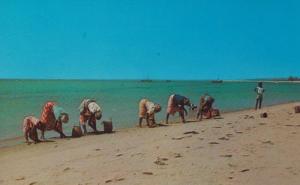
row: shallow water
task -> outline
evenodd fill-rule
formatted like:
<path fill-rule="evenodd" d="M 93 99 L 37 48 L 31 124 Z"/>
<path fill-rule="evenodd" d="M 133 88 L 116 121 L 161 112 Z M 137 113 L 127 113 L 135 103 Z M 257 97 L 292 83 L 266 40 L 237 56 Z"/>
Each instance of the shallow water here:
<path fill-rule="evenodd" d="M 215 105 L 223 111 L 229 111 L 250 108 L 254 106 L 256 96 L 254 90 L 256 83 L 248 82 L 225 82 L 220 84 L 216 84 L 206 81 L 174 81 L 170 82 L 162 81 L 145 82 L 135 81 L 99 81 L 93 80 L 89 81 L 71 80 L 0 80 L 0 139 L 12 138 L 22 135 L 21 124 L 23 118 L 27 115 L 34 115 L 39 117 L 42 106 L 48 100 L 55 101 L 67 111 L 70 115 L 70 122 L 64 125 L 64 128 L 68 134 L 74 124 L 78 124 L 79 112 L 78 108 L 80 103 L 83 98 L 92 98 L 97 100 L 103 110 L 103 117 L 101 121 L 111 118 L 114 123 L 114 127 L 119 128 L 134 127 L 137 123 L 138 103 L 140 99 L 145 97 L 163 106 L 162 112 L 156 115 L 158 121 L 164 120 L 165 114 L 165 110 L 169 95 L 175 93 L 184 95 L 190 98 L 193 103 L 198 104 L 199 98 L 201 94 L 208 93 L 217 99 Z M 300 84 L 284 83 L 265 83 L 265 87 L 266 91 L 264 101 L 264 105 L 269 105 L 300 100 Z M 171 119 L 178 119 L 178 115 L 176 117 Z M 50 132 L 49 134 L 55 134 Z"/>

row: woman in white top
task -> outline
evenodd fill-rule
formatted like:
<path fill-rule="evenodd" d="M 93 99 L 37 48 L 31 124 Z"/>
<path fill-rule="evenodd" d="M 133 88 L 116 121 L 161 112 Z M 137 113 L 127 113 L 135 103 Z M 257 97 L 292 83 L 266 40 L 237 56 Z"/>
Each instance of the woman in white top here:
<path fill-rule="evenodd" d="M 86 122 L 94 131 L 94 132 L 98 132 L 96 126 L 96 121 L 101 119 L 102 115 L 102 111 L 100 106 L 97 104 L 95 100 L 88 99 L 84 99 L 81 103 L 79 108 L 80 112 L 80 118 L 79 120 L 82 128 L 84 132 L 84 134 L 87 134 Z"/>
<path fill-rule="evenodd" d="M 154 114 L 161 111 L 161 106 L 158 104 L 156 104 L 146 99 L 141 99 L 139 103 L 139 126 L 142 127 L 142 120 L 146 118 L 147 126 L 152 127 L 155 125 L 155 119 Z M 150 120 L 151 122 L 151 123 L 149 122 Z"/>

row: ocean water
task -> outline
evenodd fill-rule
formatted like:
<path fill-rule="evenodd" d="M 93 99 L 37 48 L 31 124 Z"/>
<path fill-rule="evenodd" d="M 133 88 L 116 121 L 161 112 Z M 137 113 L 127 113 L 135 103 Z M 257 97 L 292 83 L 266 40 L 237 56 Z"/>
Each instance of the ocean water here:
<path fill-rule="evenodd" d="M 254 106 L 256 94 L 254 92 L 257 83 L 247 82 L 226 82 L 219 84 L 215 84 L 208 81 L 174 81 L 170 82 L 162 81 L 145 82 L 135 81 L 103 81 L 57 80 L 0 80 L 0 140 L 22 136 L 22 121 L 24 116 L 31 115 L 40 116 L 42 106 L 48 100 L 57 102 L 61 106 L 70 114 L 70 122 L 64 125 L 64 129 L 66 133 L 70 133 L 73 125 L 78 125 L 79 116 L 79 112 L 78 108 L 82 99 L 87 98 L 95 98 L 103 110 L 103 116 L 102 120 L 112 119 L 116 128 L 134 127 L 137 123 L 138 103 L 141 98 L 147 98 L 162 105 L 162 111 L 156 115 L 157 122 L 165 119 L 165 112 L 169 95 L 176 93 L 189 97 L 194 104 L 198 104 L 200 95 L 208 93 L 216 99 L 215 106 L 224 111 L 230 111 L 251 108 Z M 265 83 L 264 86 L 266 90 L 264 102 L 264 105 L 269 105 L 300 100 L 300 84 L 284 83 Z M 175 116 L 170 120 L 176 120 L 179 116 Z M 48 136 L 52 134 L 57 135 L 53 132 L 49 132 Z M 102 126 L 98 123 L 98 128 Z"/>

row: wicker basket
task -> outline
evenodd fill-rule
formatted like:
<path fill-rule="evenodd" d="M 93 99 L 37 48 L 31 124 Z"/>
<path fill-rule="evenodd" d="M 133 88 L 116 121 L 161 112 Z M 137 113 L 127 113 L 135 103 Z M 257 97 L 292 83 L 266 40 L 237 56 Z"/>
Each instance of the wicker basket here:
<path fill-rule="evenodd" d="M 103 122 L 104 132 L 105 133 L 112 133 L 113 131 L 113 125 L 112 121 L 103 121 L 102 124 Z"/>
<path fill-rule="evenodd" d="M 81 137 L 83 134 L 80 126 L 73 126 L 72 133 L 72 137 Z"/>
<path fill-rule="evenodd" d="M 295 109 L 295 113 L 300 113 L 300 106 L 295 106 L 294 109 Z"/>

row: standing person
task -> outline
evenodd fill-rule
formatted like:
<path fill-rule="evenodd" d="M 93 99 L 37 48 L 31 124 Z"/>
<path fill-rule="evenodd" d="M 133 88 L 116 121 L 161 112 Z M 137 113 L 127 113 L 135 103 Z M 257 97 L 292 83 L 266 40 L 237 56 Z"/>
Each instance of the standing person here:
<path fill-rule="evenodd" d="M 41 139 L 45 139 L 44 134 L 45 131 L 48 130 L 53 130 L 59 133 L 60 134 L 60 138 L 65 138 L 66 136 L 63 132 L 62 124 L 65 123 L 67 123 L 69 121 L 69 117 L 67 113 L 60 107 L 54 102 L 47 102 L 43 107 L 43 108 L 40 121 L 43 125 L 44 126 L 40 129 L 41 131 Z"/>
<path fill-rule="evenodd" d="M 256 87 L 254 91 L 255 91 L 257 95 L 256 99 L 256 103 L 255 107 L 256 111 L 257 109 L 261 109 L 263 99 L 263 95 L 265 91 L 265 89 L 263 87 L 263 83 L 261 82 L 259 82 L 257 87 Z"/>
<path fill-rule="evenodd" d="M 86 121 L 90 127 L 97 133 L 98 131 L 96 127 L 96 120 L 100 120 L 102 116 L 102 112 L 101 107 L 97 104 L 95 100 L 88 99 L 84 99 L 81 103 L 79 107 L 80 113 L 80 123 L 85 135 L 87 134 Z"/>
<path fill-rule="evenodd" d="M 139 127 L 142 127 L 142 123 L 143 119 L 146 119 L 147 125 L 149 127 L 154 127 L 156 123 L 155 122 L 155 113 L 157 113 L 161 111 L 161 106 L 152 102 L 147 99 L 141 99 L 139 103 Z"/>
<path fill-rule="evenodd" d="M 187 112 L 187 111 L 184 106 L 188 106 L 191 107 L 191 104 L 189 99 L 188 98 L 181 95 L 174 94 L 169 97 L 167 110 L 166 119 L 166 124 L 168 124 L 168 122 L 170 114 L 173 115 L 177 112 L 179 112 L 179 114 L 183 123 L 185 123 L 185 115 L 189 114 Z"/>
<path fill-rule="evenodd" d="M 214 101 L 215 101 L 213 97 L 212 97 L 207 94 L 203 95 L 205 96 L 201 96 L 200 100 L 199 107 L 197 115 L 197 119 L 202 120 L 204 113 L 209 120 L 212 116 L 213 108 L 212 108 Z"/>

